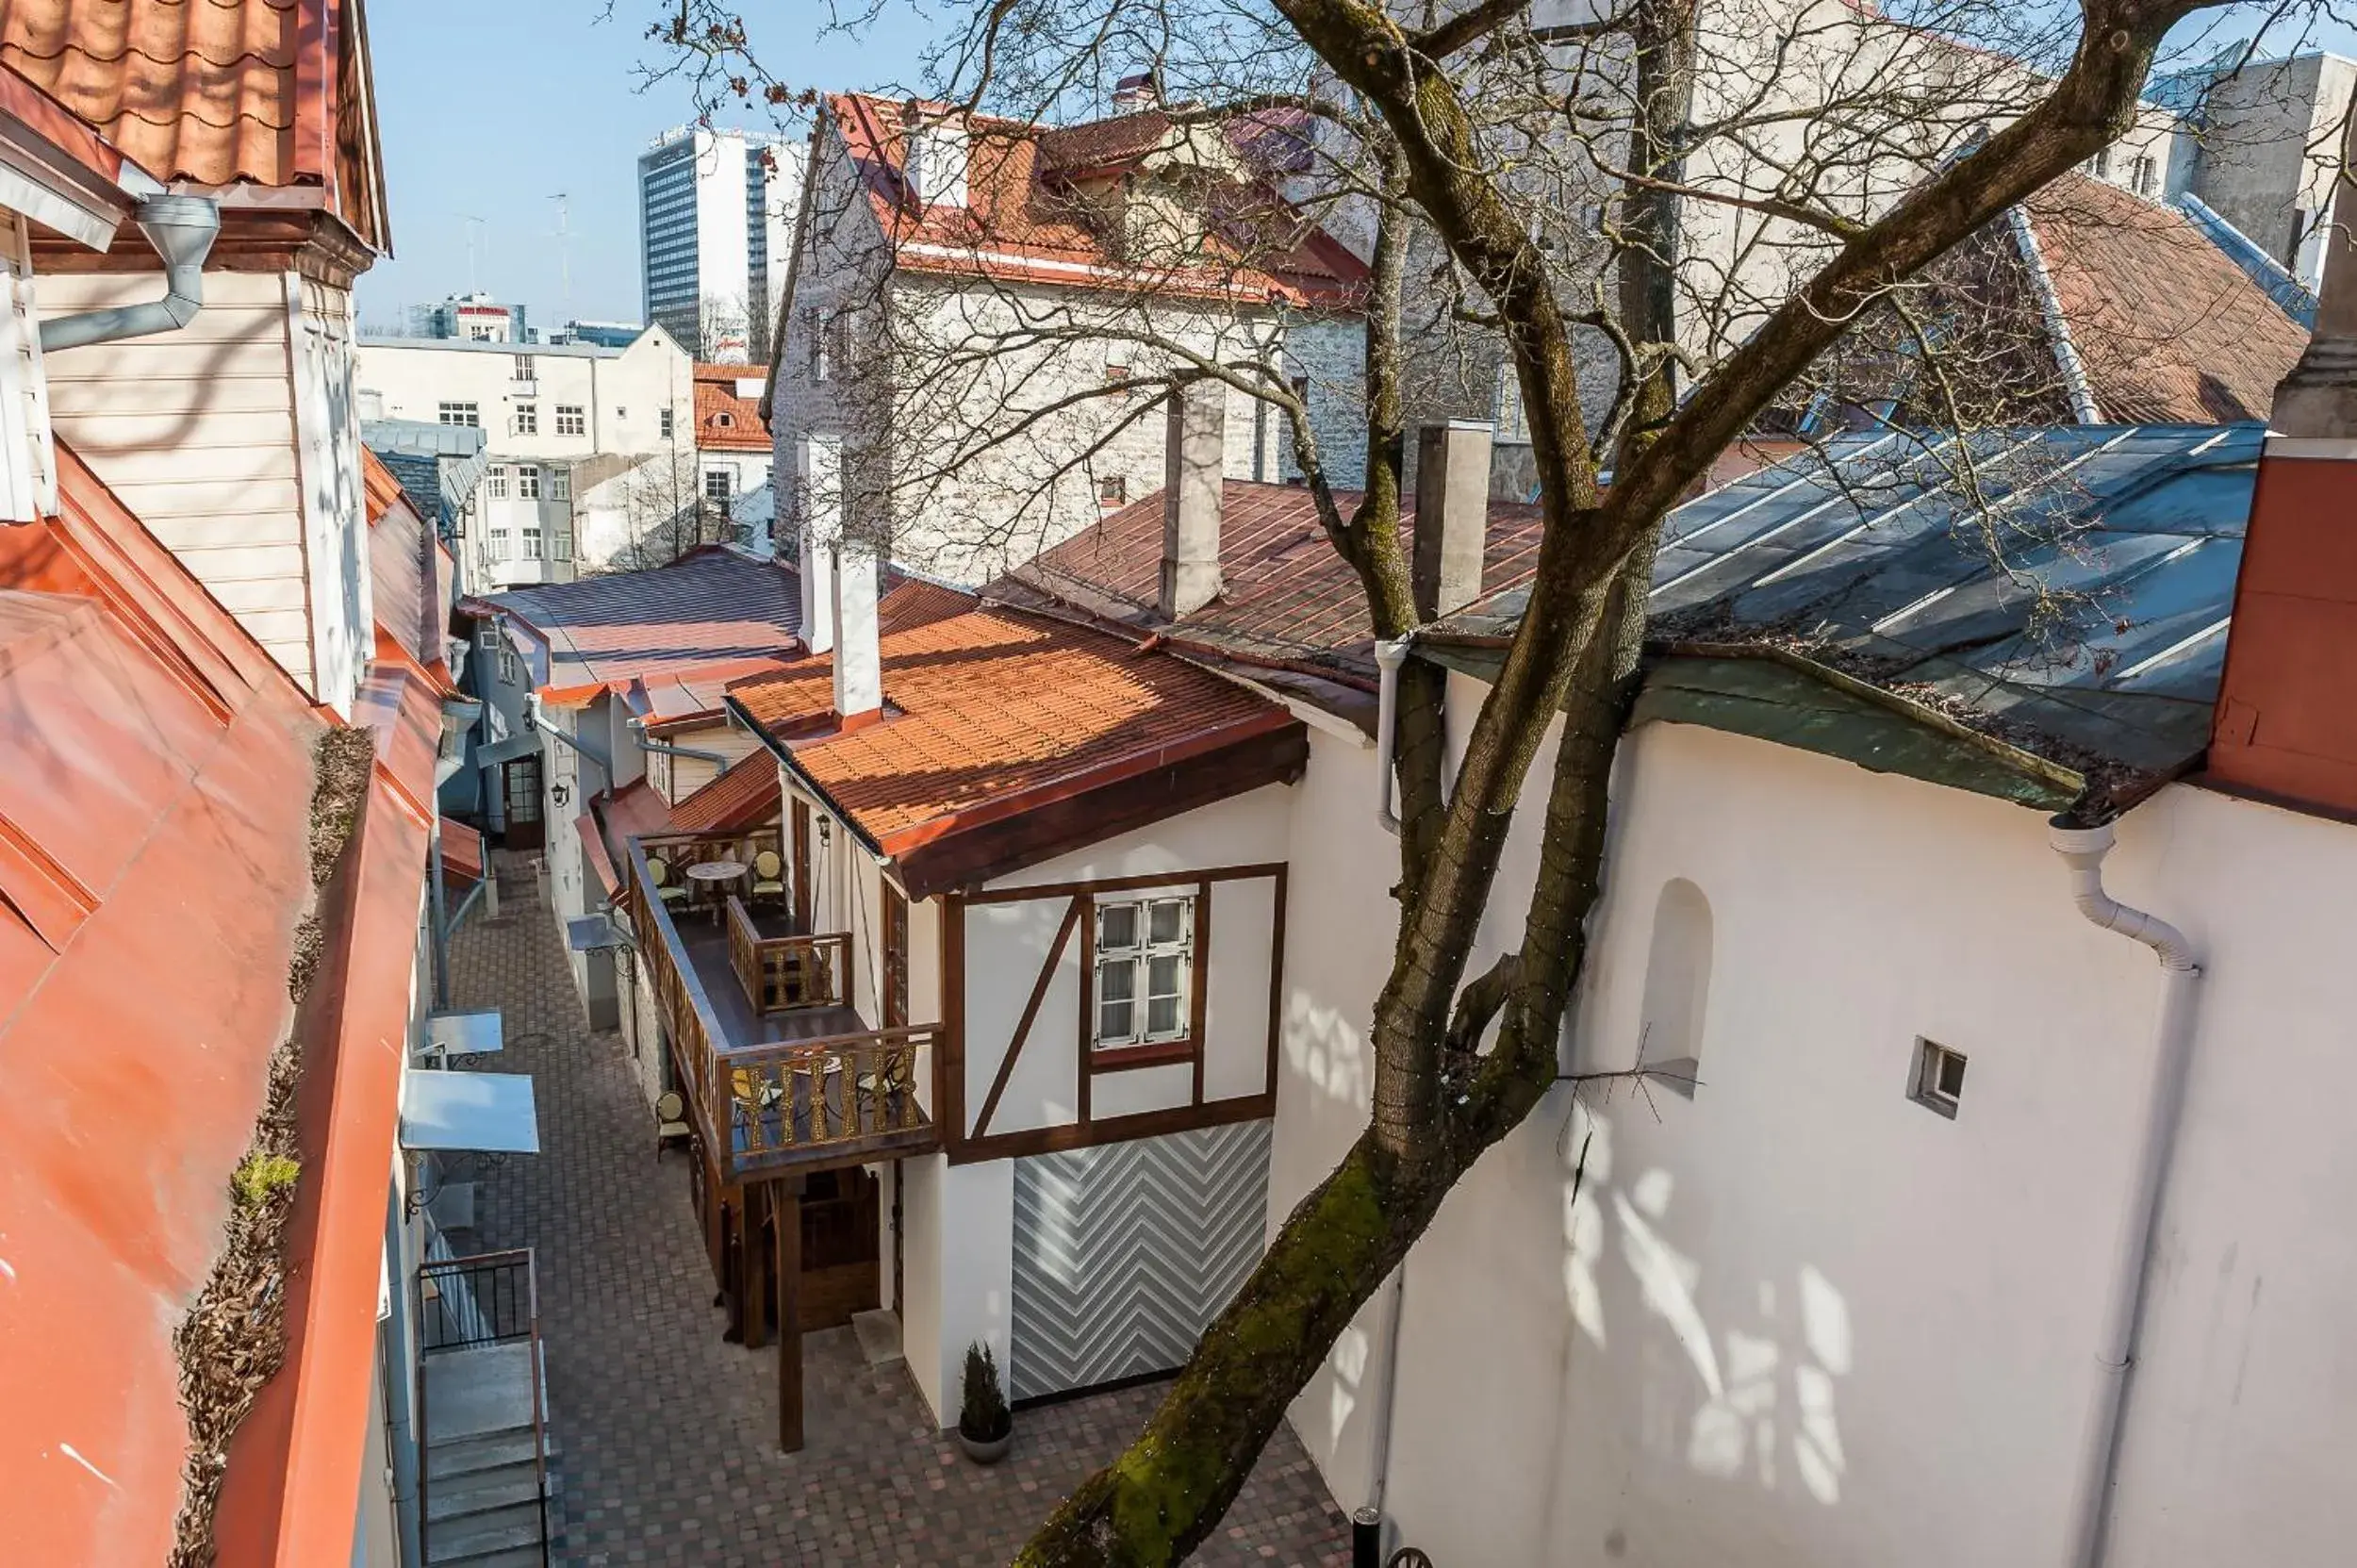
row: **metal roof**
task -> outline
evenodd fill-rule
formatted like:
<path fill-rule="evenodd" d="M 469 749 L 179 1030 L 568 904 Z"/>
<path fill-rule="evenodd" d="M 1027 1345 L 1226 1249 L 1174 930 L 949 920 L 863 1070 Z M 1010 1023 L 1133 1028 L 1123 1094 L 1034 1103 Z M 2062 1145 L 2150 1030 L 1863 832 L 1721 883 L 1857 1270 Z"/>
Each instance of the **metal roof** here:
<path fill-rule="evenodd" d="M 1755 649 L 1918 701 L 1924 709 L 2117 789 L 2123 778 L 2166 775 L 2183 767 L 2205 748 L 2264 428 L 2253 423 L 2226 426 L 2077 426 L 1970 434 L 1894 433 L 1845 437 L 1688 503 L 1670 517 L 1653 579 L 1652 635 L 1674 649 L 1709 657 Z M 1435 644 L 1477 642 L 1509 631 L 1527 596 L 1516 589 L 1438 629 Z"/>

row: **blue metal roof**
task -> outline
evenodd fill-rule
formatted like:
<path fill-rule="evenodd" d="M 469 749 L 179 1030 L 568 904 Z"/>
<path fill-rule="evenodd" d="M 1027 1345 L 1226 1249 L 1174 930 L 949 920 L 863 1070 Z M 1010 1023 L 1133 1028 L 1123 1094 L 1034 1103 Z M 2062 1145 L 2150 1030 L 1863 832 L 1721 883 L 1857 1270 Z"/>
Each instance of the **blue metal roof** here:
<path fill-rule="evenodd" d="M 2264 428 L 2255 423 L 2228 426 L 2079 426 L 1955 435 L 1917 433 L 1848 436 L 1679 507 L 1667 523 L 1652 592 L 1653 635 L 1684 645 L 1773 645 L 1813 663 L 1909 696 L 2013 744 L 2082 771 L 2169 772 L 2205 747 Z M 1464 634 L 1499 630 L 1522 609 L 1521 595 L 1505 595 L 1454 626 Z"/>

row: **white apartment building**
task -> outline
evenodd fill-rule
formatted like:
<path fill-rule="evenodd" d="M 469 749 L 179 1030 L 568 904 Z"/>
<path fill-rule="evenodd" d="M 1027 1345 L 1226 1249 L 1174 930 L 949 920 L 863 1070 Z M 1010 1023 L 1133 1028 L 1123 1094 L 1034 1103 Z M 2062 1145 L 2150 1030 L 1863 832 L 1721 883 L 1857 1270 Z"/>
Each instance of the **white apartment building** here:
<path fill-rule="evenodd" d="M 645 318 L 663 326 L 702 359 L 741 363 L 752 357 L 783 289 L 803 172 L 804 149 L 783 136 L 683 125 L 660 136 L 639 158 L 640 227 Z"/>
<path fill-rule="evenodd" d="M 581 460 L 594 454 L 653 454 L 692 443 L 694 365 L 671 336 L 657 325 L 621 350 L 584 342 L 554 345 L 368 338 L 359 346 L 356 368 L 357 394 L 364 419 L 404 419 L 483 429 L 494 454 L 530 460 Z"/>

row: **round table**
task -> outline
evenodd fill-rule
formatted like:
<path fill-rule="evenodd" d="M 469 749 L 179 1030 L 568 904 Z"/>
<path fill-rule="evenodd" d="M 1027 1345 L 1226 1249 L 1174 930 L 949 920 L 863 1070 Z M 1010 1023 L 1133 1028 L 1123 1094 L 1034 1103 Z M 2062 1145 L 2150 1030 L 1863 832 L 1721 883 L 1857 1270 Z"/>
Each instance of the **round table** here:
<path fill-rule="evenodd" d="M 727 884 L 744 877 L 749 869 L 744 863 L 726 858 L 715 858 L 687 867 L 684 875 L 693 882 L 706 886 L 716 923 L 719 920 L 724 904 Z"/>

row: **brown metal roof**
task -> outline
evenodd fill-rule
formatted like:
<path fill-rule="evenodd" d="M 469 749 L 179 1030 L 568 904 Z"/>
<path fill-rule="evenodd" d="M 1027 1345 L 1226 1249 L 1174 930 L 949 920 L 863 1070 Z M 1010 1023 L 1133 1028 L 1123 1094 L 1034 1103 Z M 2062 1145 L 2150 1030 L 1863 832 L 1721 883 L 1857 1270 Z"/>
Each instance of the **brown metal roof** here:
<path fill-rule="evenodd" d="M 596 575 L 569 583 L 512 590 L 479 602 L 517 617 L 550 644 L 550 666 L 545 684 L 559 690 L 746 660 L 779 658 L 799 651 L 799 578 L 793 569 L 729 546 L 707 546 L 659 569 Z"/>

